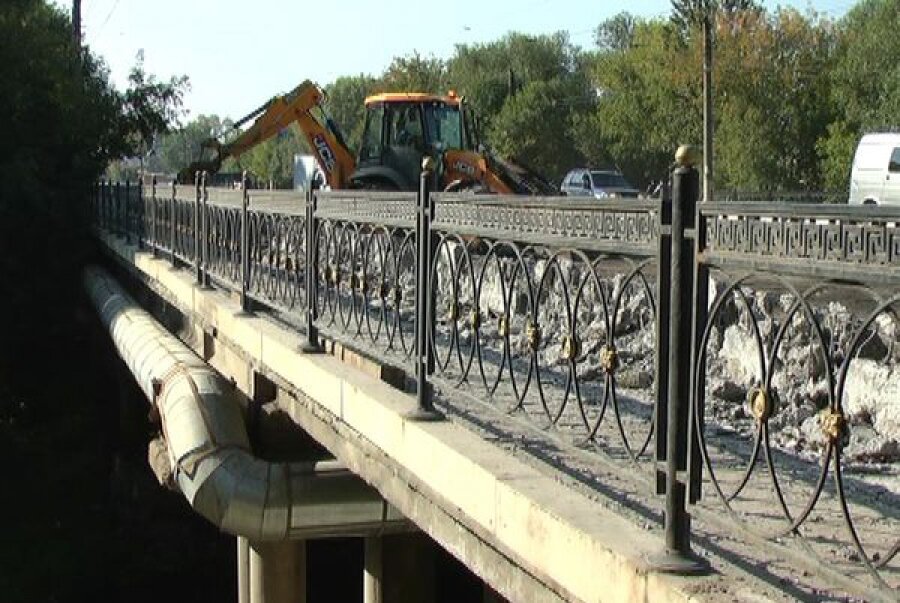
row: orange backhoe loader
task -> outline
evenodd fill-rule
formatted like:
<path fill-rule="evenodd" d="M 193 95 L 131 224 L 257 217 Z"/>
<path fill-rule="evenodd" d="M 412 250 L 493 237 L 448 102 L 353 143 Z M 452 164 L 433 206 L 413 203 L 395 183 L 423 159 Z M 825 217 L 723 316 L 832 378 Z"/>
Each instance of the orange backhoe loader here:
<path fill-rule="evenodd" d="M 417 93 L 392 93 L 370 96 L 365 100 L 366 120 L 360 149 L 355 162 L 340 132 L 323 107 L 324 94 L 314 83 L 305 81 L 288 94 L 276 97 L 236 123 L 234 127 L 239 128 L 251 120 L 255 120 L 250 127 L 226 145 L 214 139 L 203 144 L 214 151 L 213 159 L 194 162 L 179 173 L 179 181 L 190 182 L 197 171 L 216 172 L 226 157 L 235 157 L 273 136 L 295 121 L 314 154 L 327 183 L 332 189 L 363 188 L 381 190 L 416 190 L 423 158 L 429 156 L 435 160 L 437 185 L 440 189 L 450 191 L 468 190 L 506 194 L 556 194 L 556 188 L 526 168 L 499 159 L 477 141 L 470 114 L 465 108 L 463 99 L 451 92 L 446 96 Z"/>

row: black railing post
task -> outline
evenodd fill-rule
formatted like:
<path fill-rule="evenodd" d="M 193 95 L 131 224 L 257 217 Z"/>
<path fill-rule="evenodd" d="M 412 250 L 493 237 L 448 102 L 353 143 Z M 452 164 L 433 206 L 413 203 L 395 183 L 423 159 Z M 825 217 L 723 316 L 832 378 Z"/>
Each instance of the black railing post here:
<path fill-rule="evenodd" d="M 651 561 L 655 570 L 666 572 L 688 574 L 702 573 L 708 570 L 710 564 L 690 551 L 690 519 L 686 506 L 686 486 L 689 431 L 690 380 L 694 328 L 692 323 L 693 277 L 693 255 L 694 219 L 700 188 L 699 174 L 697 170 L 698 152 L 691 147 L 680 147 L 676 156 L 677 168 L 673 171 L 671 202 L 671 257 L 668 360 L 668 397 L 666 407 L 665 464 L 665 551 Z"/>
<path fill-rule="evenodd" d="M 152 255 L 154 258 L 158 258 L 158 206 L 157 191 L 157 178 L 154 174 L 151 179 L 150 219 L 151 221 L 151 231 L 150 235 Z"/>
<path fill-rule="evenodd" d="M 172 185 L 169 219 L 169 234 L 170 255 L 171 263 L 173 268 L 177 268 L 176 239 L 176 218 L 177 196 L 177 180 L 173 178 Z"/>
<path fill-rule="evenodd" d="M 202 189 L 201 222 L 201 247 L 200 245 L 202 265 L 201 280 L 200 284 L 204 288 L 210 288 L 209 268 L 210 264 L 210 250 L 211 242 L 209 234 L 208 187 L 208 172 L 204 170 L 201 177 Z"/>
<path fill-rule="evenodd" d="M 670 297 L 667 293 L 671 291 L 672 223 L 671 177 L 675 166 L 671 165 L 667 170 L 662 186 L 658 220 L 659 236 L 657 242 L 657 291 L 655 364 L 656 368 L 656 384 L 654 441 L 656 468 L 656 493 L 662 495 L 666 493 L 667 426 L 669 394 L 668 396 L 669 374 Z"/>
<path fill-rule="evenodd" d="M 193 258 L 197 284 L 202 286 L 203 282 L 202 273 L 202 266 L 200 246 L 201 244 L 201 236 L 200 232 L 202 193 L 201 171 L 195 172 L 195 196 L 193 230 Z"/>
<path fill-rule="evenodd" d="M 242 191 L 242 201 L 240 225 L 240 235 L 239 246 L 241 267 L 240 272 L 241 283 L 240 296 L 240 314 L 249 314 L 252 310 L 249 296 L 250 274 L 249 223 L 249 201 L 248 178 L 247 171 L 243 171 L 241 183 Z"/>
<path fill-rule="evenodd" d="M 318 275 L 318 260 L 317 245 L 318 227 L 316 219 L 318 182 L 314 177 L 310 183 L 306 196 L 306 209 L 305 213 L 306 227 L 306 298 L 307 305 L 306 318 L 307 337 L 301 349 L 304 353 L 319 353 L 323 351 L 319 338 L 318 330 L 316 326 L 317 315 Z"/>
<path fill-rule="evenodd" d="M 107 186 L 105 181 L 101 180 L 99 185 L 98 198 L 98 223 L 101 228 L 105 230 L 107 226 L 106 217 L 106 211 L 107 205 L 106 201 L 107 191 Z"/>
<path fill-rule="evenodd" d="M 443 415 L 433 407 L 433 385 L 429 380 L 429 376 L 433 371 L 433 360 L 430 333 L 433 316 L 432 291 L 430 281 L 432 262 L 431 227 L 432 213 L 432 203 L 429 191 L 434 163 L 433 158 L 427 157 L 423 160 L 417 202 L 416 245 L 417 248 L 416 265 L 417 270 L 415 300 L 416 307 L 415 328 L 416 379 L 417 383 L 417 408 L 406 415 L 408 419 L 420 421 L 432 421 L 444 419 Z"/>
<path fill-rule="evenodd" d="M 113 218 L 114 228 L 113 232 L 118 236 L 122 236 L 121 223 L 121 183 L 116 180 L 114 192 L 114 216 Z"/>
<path fill-rule="evenodd" d="M 113 182 L 108 180 L 106 186 L 106 197 L 105 201 L 106 211 L 106 229 L 109 234 L 116 234 L 117 229 L 115 219 L 115 206 L 114 193 L 115 191 Z"/>
<path fill-rule="evenodd" d="M 137 248 L 142 251 L 145 246 L 147 234 L 146 229 L 146 212 L 143 188 L 144 190 L 143 176 L 141 176 L 137 184 L 135 207 L 135 216 L 134 218 Z"/>
<path fill-rule="evenodd" d="M 130 181 L 126 178 L 125 183 L 123 211 L 123 223 L 125 240 L 126 244 L 130 244 L 131 240 L 130 215 L 129 209 L 131 193 Z"/>
<path fill-rule="evenodd" d="M 110 185 L 108 181 L 101 182 L 101 188 L 100 201 L 101 205 L 100 212 L 101 212 L 100 221 L 102 228 L 107 231 L 109 230 L 109 201 Z"/>

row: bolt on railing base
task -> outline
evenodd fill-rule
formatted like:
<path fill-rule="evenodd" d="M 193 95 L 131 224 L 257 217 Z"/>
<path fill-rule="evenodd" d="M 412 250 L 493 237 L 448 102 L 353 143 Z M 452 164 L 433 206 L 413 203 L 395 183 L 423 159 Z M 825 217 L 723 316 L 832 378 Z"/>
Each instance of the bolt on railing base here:
<path fill-rule="evenodd" d="M 671 550 L 664 550 L 649 557 L 647 561 L 650 569 L 657 572 L 684 575 L 700 575 L 712 572 L 709 561 L 691 551 L 684 552 Z"/>
<path fill-rule="evenodd" d="M 436 422 L 445 420 L 445 415 L 435 409 L 427 409 L 417 408 L 403 414 L 403 417 L 408 420 L 414 422 Z"/>

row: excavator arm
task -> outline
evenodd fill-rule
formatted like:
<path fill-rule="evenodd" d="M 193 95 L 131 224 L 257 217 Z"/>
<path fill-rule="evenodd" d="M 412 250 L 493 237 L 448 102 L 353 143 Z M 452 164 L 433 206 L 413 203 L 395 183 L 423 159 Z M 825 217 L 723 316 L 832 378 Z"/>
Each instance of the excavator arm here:
<path fill-rule="evenodd" d="M 253 147 L 271 138 L 286 127 L 295 122 L 312 150 L 328 184 L 333 188 L 345 188 L 355 166 L 355 162 L 339 131 L 322 107 L 323 93 L 316 85 L 307 80 L 285 95 L 276 97 L 234 124 L 235 129 L 252 120 L 256 120 L 235 139 L 223 145 L 215 138 L 205 142 L 202 147 L 215 149 L 213 159 L 196 161 L 179 173 L 179 181 L 191 181 L 197 171 L 216 172 L 225 158 L 239 156 Z"/>

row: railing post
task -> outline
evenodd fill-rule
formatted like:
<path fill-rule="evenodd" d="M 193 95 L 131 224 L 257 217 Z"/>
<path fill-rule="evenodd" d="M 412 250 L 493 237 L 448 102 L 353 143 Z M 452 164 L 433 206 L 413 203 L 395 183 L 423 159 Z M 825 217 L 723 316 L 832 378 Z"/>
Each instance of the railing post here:
<path fill-rule="evenodd" d="M 125 186 L 123 210 L 123 223 L 125 240 L 126 244 L 130 244 L 131 240 L 130 215 L 129 209 L 131 190 L 130 182 L 127 178 L 125 181 Z"/>
<path fill-rule="evenodd" d="M 105 181 L 101 180 L 99 185 L 98 198 L 98 223 L 101 228 L 105 230 L 107 226 L 106 219 L 106 214 L 107 202 L 106 204 L 107 186 Z"/>
<path fill-rule="evenodd" d="M 172 184 L 170 209 L 169 220 L 169 234 L 170 256 L 173 269 L 177 267 L 176 240 L 176 218 L 177 196 L 177 179 L 173 179 Z"/>
<path fill-rule="evenodd" d="M 433 386 L 428 377 L 433 371 L 433 358 L 430 333 L 433 316 L 432 292 L 430 280 L 432 264 L 431 228 L 432 212 L 432 203 L 429 189 L 435 160 L 427 156 L 423 161 L 417 200 L 416 246 L 417 246 L 416 265 L 417 272 L 415 301 L 416 307 L 415 330 L 416 377 L 417 383 L 417 408 L 406 415 L 408 419 L 419 421 L 432 421 L 444 419 L 443 415 L 433 407 Z"/>
<path fill-rule="evenodd" d="M 697 169 L 698 153 L 691 147 L 680 147 L 676 156 L 677 166 L 673 173 L 671 203 L 671 260 L 668 359 L 668 393 L 666 409 L 665 463 L 665 550 L 650 561 L 657 571 L 686 574 L 702 573 L 708 570 L 709 563 L 693 553 L 690 546 L 690 518 L 687 512 L 686 487 L 689 429 L 690 388 L 694 326 L 692 322 L 694 227 L 696 207 L 700 189 L 700 181 Z"/>
<path fill-rule="evenodd" d="M 249 233 L 249 202 L 248 179 L 247 171 L 243 171 L 241 183 L 242 191 L 242 202 L 240 226 L 240 239 L 239 243 L 241 267 L 240 314 L 249 314 L 252 310 L 249 295 L 250 264 Z"/>
<path fill-rule="evenodd" d="M 116 234 L 115 210 L 114 191 L 114 186 L 112 182 L 108 180 L 106 184 L 105 199 L 106 222 L 105 227 L 109 234 Z"/>
<path fill-rule="evenodd" d="M 195 196 L 193 230 L 193 258 L 197 284 L 202 286 L 202 264 L 200 247 L 201 243 L 200 224 L 201 218 L 200 218 L 202 198 L 202 192 L 201 171 L 195 172 Z"/>
<path fill-rule="evenodd" d="M 121 183 L 116 180 L 114 192 L 114 215 L 113 219 L 114 225 L 114 234 L 120 236 L 123 234 L 121 230 Z"/>
<path fill-rule="evenodd" d="M 211 243 L 209 233 L 208 198 L 208 172 L 204 170 L 201 177 L 202 191 L 201 220 L 201 247 L 200 245 L 202 264 L 201 279 L 200 283 L 203 288 L 210 288 L 209 266 L 210 262 L 210 247 Z"/>
<path fill-rule="evenodd" d="M 306 195 L 306 285 L 307 307 L 306 317 L 307 337 L 301 349 L 304 353 L 319 353 L 323 351 L 319 341 L 318 330 L 316 326 L 317 312 L 317 296 L 318 290 L 317 273 L 317 235 L 318 227 L 316 222 L 317 194 L 318 183 L 316 179 L 312 179 Z"/>
<path fill-rule="evenodd" d="M 153 258 L 158 258 L 158 221 L 157 178 L 154 174 L 151 179 L 151 195 L 150 208 L 151 232 L 150 234 L 152 254 Z"/>
<path fill-rule="evenodd" d="M 137 184 L 137 189 L 135 213 L 135 224 L 136 242 L 138 250 L 143 250 L 145 246 L 147 234 L 146 229 L 146 211 L 144 198 L 143 179 L 142 175 Z"/>

